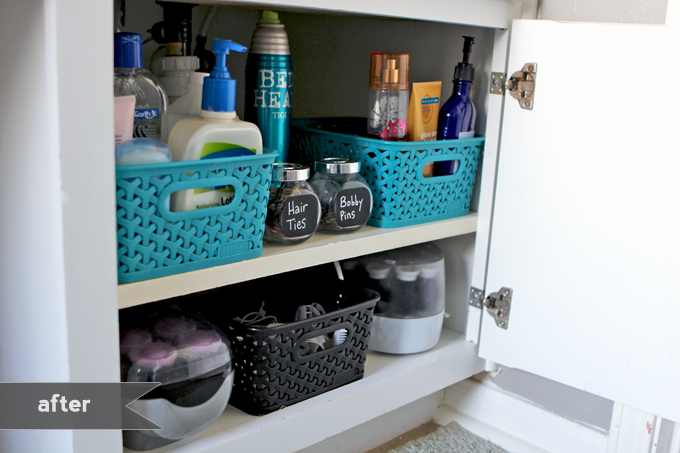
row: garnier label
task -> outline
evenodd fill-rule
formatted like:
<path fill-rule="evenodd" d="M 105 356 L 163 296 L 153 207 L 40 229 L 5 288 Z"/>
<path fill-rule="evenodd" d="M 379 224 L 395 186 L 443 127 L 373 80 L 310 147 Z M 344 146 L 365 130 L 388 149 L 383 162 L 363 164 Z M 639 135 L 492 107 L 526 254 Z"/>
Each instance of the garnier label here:
<path fill-rule="evenodd" d="M 244 156 L 256 154 L 256 150 L 247 148 L 240 145 L 227 143 L 215 142 L 205 143 L 201 152 L 200 159 L 210 159 L 239 156 Z M 216 198 L 212 201 L 206 199 L 199 208 L 198 204 L 196 209 L 225 205 L 229 204 L 234 197 L 234 189 L 230 186 L 216 186 L 214 187 L 198 188 L 194 190 L 194 196 L 212 192 L 217 192 L 220 194 L 214 194 Z"/>

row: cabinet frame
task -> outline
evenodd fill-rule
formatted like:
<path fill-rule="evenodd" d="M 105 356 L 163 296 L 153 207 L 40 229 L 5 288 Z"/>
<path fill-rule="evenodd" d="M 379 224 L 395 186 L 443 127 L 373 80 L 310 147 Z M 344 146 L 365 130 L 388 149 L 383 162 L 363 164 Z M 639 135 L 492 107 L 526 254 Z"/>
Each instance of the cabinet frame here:
<path fill-rule="evenodd" d="M 67 370 L 54 378 L 76 382 L 113 382 L 119 380 L 118 347 L 118 293 L 116 261 L 115 174 L 113 142 L 107 138 L 113 136 L 113 100 L 110 95 L 113 54 L 112 44 L 113 20 L 111 2 L 78 2 L 74 0 L 49 0 L 45 2 L 43 21 L 38 25 L 45 43 L 32 43 L 32 49 L 45 52 L 47 67 L 45 74 L 49 95 L 47 99 L 49 152 L 59 154 L 59 163 L 49 170 L 61 183 L 61 199 L 50 205 L 61 217 L 62 248 L 49 253 L 46 258 L 63 264 L 63 298 L 58 301 L 63 307 L 67 330 L 53 331 L 65 348 L 57 353 L 56 360 L 67 363 Z M 508 26 L 512 20 L 535 11 L 535 2 L 512 2 L 504 0 L 487 0 L 471 3 L 465 0 L 433 0 L 428 8 L 406 1 L 369 3 L 353 0 L 341 11 L 328 0 L 294 0 L 274 4 L 263 1 L 239 2 L 208 2 L 221 5 L 264 7 L 269 5 L 285 10 L 404 18 L 446 22 L 497 28 L 493 54 L 493 71 L 505 71 L 508 31 L 499 29 Z M 487 128 L 479 214 L 456 220 L 471 231 L 470 223 L 477 217 L 478 233 L 475 254 L 475 276 L 484 268 L 488 237 L 483 231 L 487 231 L 491 221 L 490 202 L 494 192 L 495 170 L 503 97 L 487 96 Z M 467 371 L 456 374 L 456 380 L 462 380 L 482 370 L 484 365 L 476 356 L 480 319 L 478 310 L 470 310 L 466 340 L 454 345 L 462 350 L 463 363 L 450 360 L 457 352 L 444 356 L 437 352 L 423 356 L 433 369 L 461 367 Z M 59 434 L 58 448 L 62 451 L 89 452 L 120 452 L 123 445 L 118 431 L 74 431 Z M 425 377 L 418 372 L 400 373 L 396 361 L 391 372 L 400 384 L 417 384 L 414 379 Z M 368 395 L 377 393 L 387 402 L 393 389 L 386 378 L 378 382 Z M 425 387 L 430 394 L 453 383 L 443 379 L 432 379 L 432 384 Z M 423 236 L 419 242 L 460 234 L 462 230 L 453 230 L 449 233 L 438 232 Z M 320 406 L 327 397 L 323 395 L 303 404 Z M 484 288 L 483 277 L 474 277 L 474 286 Z M 376 405 L 382 412 L 394 409 L 388 403 Z M 351 384 L 336 391 L 351 394 L 354 388 Z M 31 124 L 21 124 L 27 133 L 35 132 Z M 32 357 L 27 360 L 40 366 L 40 357 Z M 51 433 L 38 433 L 40 438 L 53 439 Z M 422 232 L 429 231 L 427 226 L 420 226 Z M 389 230 L 384 233 L 386 239 L 391 234 Z M 396 400 L 402 405 L 409 401 Z M 189 445 L 184 451 L 193 451 Z"/>

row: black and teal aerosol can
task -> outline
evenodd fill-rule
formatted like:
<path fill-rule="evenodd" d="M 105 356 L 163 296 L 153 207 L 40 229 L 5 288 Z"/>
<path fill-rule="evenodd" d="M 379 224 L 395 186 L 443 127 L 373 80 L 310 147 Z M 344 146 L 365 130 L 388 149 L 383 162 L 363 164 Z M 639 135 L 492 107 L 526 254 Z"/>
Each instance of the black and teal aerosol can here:
<path fill-rule="evenodd" d="M 276 13 L 271 11 L 263 11 L 253 36 L 246 67 L 245 121 L 255 123 L 261 131 L 264 147 L 276 149 L 279 153 L 278 161 L 287 162 L 288 154 L 292 108 L 291 110 L 293 79 L 293 74 L 287 34 Z"/>

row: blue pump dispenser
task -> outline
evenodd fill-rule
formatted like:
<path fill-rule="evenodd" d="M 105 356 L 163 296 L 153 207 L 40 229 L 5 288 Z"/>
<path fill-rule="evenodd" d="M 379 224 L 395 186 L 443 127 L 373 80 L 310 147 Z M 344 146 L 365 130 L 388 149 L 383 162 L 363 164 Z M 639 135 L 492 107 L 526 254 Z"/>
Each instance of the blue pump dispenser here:
<path fill-rule="evenodd" d="M 213 41 L 213 52 L 216 58 L 216 62 L 213 71 L 204 80 L 202 100 L 202 110 L 218 112 L 231 112 L 235 111 L 235 102 L 236 80 L 231 78 L 226 65 L 226 56 L 232 50 L 240 52 L 245 52 L 247 48 L 230 40 L 214 38 Z"/>

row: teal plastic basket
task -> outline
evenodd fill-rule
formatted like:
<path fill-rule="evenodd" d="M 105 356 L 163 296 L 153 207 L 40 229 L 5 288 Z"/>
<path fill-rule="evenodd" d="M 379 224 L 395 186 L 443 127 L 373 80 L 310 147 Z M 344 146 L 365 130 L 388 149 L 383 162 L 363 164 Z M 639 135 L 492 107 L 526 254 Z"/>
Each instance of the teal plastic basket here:
<path fill-rule="evenodd" d="M 273 163 L 278 153 L 273 150 L 260 155 L 232 157 L 173 163 L 116 167 L 118 244 L 118 269 L 119 283 L 127 283 L 201 269 L 257 257 L 262 254 L 264 226 Z M 172 193 L 181 190 L 217 186 L 234 186 L 234 200 L 228 205 L 184 212 L 169 212 L 168 199 Z"/>
<path fill-rule="evenodd" d="M 452 218 L 468 214 L 479 160 L 485 138 L 482 136 L 466 139 L 407 142 L 386 141 L 362 137 L 366 129 L 366 119 L 362 118 L 293 119 L 292 144 L 291 148 L 300 162 L 313 166 L 314 161 L 328 157 L 346 157 L 361 162 L 361 174 L 371 187 L 373 195 L 373 211 L 368 223 L 374 226 L 388 228 L 408 226 L 433 221 Z M 428 162 L 459 160 L 461 165 L 455 174 L 425 178 L 422 170 Z"/>

